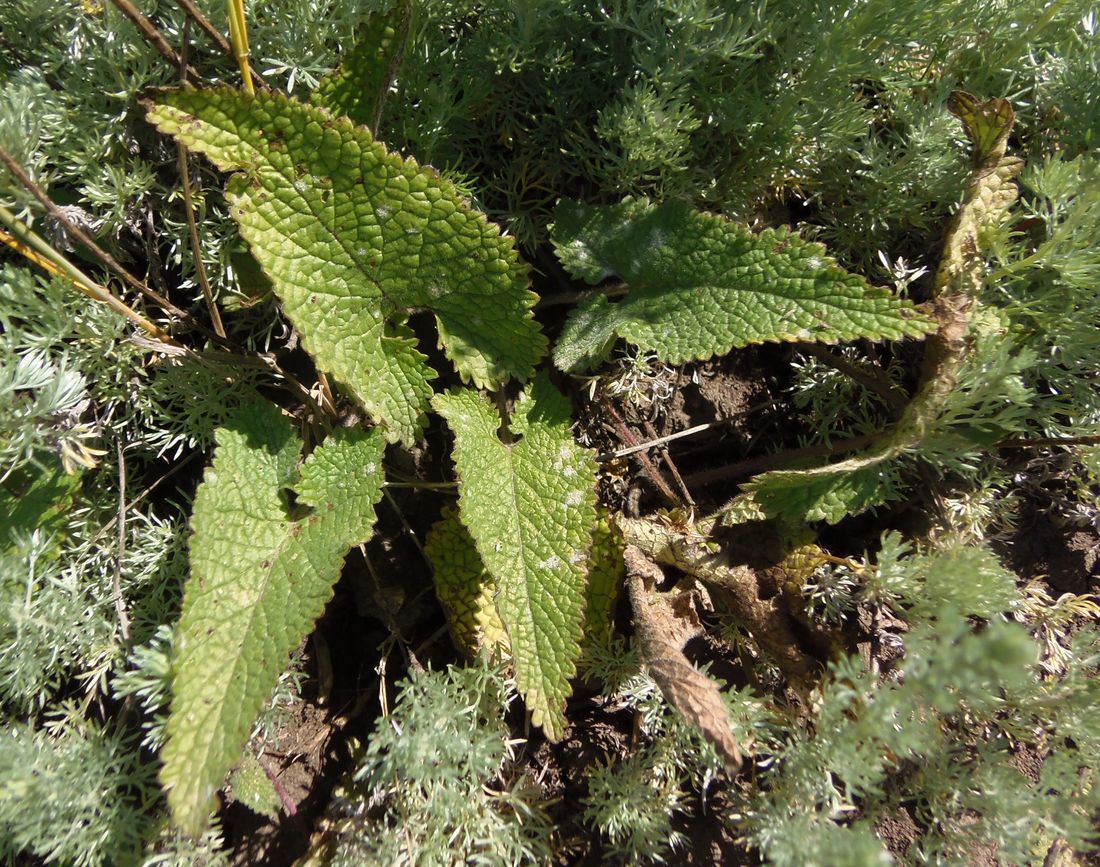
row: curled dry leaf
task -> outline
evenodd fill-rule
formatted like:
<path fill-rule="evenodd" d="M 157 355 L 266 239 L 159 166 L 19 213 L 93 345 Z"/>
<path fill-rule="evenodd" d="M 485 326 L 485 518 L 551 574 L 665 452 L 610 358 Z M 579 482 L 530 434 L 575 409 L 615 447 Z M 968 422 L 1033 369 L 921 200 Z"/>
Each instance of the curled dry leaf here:
<path fill-rule="evenodd" d="M 735 774 L 742 764 L 741 752 L 732 732 L 732 720 L 717 684 L 692 666 L 683 653 L 683 643 L 701 632 L 701 624 L 687 593 L 665 594 L 653 592 L 653 588 L 662 577 L 660 569 L 636 546 L 628 545 L 624 555 L 627 572 L 627 581 L 642 658 L 666 699 L 713 744 L 723 758 L 727 772 Z"/>

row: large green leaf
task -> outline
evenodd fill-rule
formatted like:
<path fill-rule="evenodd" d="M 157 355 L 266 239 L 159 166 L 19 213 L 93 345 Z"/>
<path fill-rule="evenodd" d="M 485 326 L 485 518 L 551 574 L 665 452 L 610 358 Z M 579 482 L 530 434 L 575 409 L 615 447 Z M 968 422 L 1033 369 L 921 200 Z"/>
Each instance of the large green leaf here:
<path fill-rule="evenodd" d="M 502 423 L 498 412 L 485 397 L 467 389 L 455 389 L 435 397 L 432 405 L 445 417 L 455 435 L 454 459 L 461 480 L 460 515 L 475 542 L 483 563 L 496 582 L 496 607 L 508 633 L 518 684 L 536 723 L 552 741 L 564 734 L 564 703 L 570 692 L 569 679 L 575 674 L 585 606 L 585 584 L 589 554 L 595 522 L 595 462 L 591 453 L 575 444 L 570 433 L 570 406 L 544 375 L 538 377 L 518 404 L 509 429 L 517 441 L 505 442 L 497 435 Z"/>
<path fill-rule="evenodd" d="M 216 456 L 195 496 L 192 519 L 191 566 L 179 628 L 171 710 L 161 778 L 169 790 L 169 803 L 177 823 L 189 832 L 200 832 L 212 807 L 212 796 L 240 755 L 254 720 L 294 650 L 325 607 L 349 547 L 370 537 L 381 492 L 384 440 L 377 431 L 337 430 L 298 468 L 301 445 L 288 422 L 272 404 L 252 404 L 241 410 L 231 425 L 218 431 Z M 288 500 L 287 487 L 296 490 L 296 502 Z"/>
<path fill-rule="evenodd" d="M 520 263 L 512 242 L 461 198 L 454 186 L 433 170 L 390 153 L 364 128 L 278 94 L 250 96 L 225 88 L 205 90 L 185 89 L 156 91 L 149 105 L 149 119 L 160 129 L 207 156 L 222 170 L 238 170 L 226 187 L 231 210 L 258 261 L 271 278 L 285 310 L 320 367 L 346 385 L 392 440 L 415 441 L 421 429 L 434 376 L 405 322 L 410 311 L 430 308 L 435 314 L 442 345 L 462 377 L 480 387 L 496 387 L 511 377 L 528 378 L 546 346 L 534 318 L 526 268 Z"/>
<path fill-rule="evenodd" d="M 872 288 L 860 277 L 845 271 L 826 255 L 824 247 L 777 228 L 756 234 L 722 217 L 694 210 L 679 199 L 655 207 L 644 200 L 630 200 L 604 207 L 563 200 L 556 209 L 553 239 L 559 259 L 572 275 L 593 284 L 616 275 L 631 288 L 625 298 L 615 303 L 603 295 L 581 305 L 570 317 L 554 350 L 555 363 L 564 370 L 584 369 L 599 361 L 616 335 L 673 363 L 709 358 L 749 344 L 784 341 L 834 342 L 859 338 L 890 339 L 922 335 L 934 329 L 934 324 L 887 290 Z"/>
<path fill-rule="evenodd" d="M 333 115 L 344 116 L 376 133 L 385 97 L 400 64 L 409 34 L 412 16 L 412 0 L 398 0 L 391 8 L 385 11 L 372 13 L 360 33 L 356 44 L 342 59 L 339 67 L 321 80 L 311 99 L 313 103 L 329 110 Z"/>

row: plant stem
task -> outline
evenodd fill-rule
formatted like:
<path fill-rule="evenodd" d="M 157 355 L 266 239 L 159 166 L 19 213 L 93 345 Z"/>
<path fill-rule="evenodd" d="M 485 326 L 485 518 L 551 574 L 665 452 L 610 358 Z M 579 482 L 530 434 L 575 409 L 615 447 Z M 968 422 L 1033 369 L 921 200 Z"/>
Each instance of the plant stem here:
<path fill-rule="evenodd" d="M 201 244 L 194 209 L 188 159 L 188 152 L 185 145 L 178 141 L 177 146 L 182 188 L 192 256 L 193 264 L 215 332 L 222 338 L 226 337 L 225 329 L 202 258 Z M 186 80 L 186 61 L 189 45 L 190 19 L 184 23 L 181 51 L 181 80 Z"/>
<path fill-rule="evenodd" d="M 827 445 L 815 445 L 762 455 L 721 467 L 703 471 L 689 475 L 686 481 L 693 486 L 707 485 L 719 481 L 752 475 L 767 470 L 779 468 L 811 458 L 828 457 L 861 449 L 879 440 L 879 434 L 857 436 L 837 441 Z"/>
<path fill-rule="evenodd" d="M 566 291 L 542 297 L 535 305 L 536 310 L 545 309 L 549 307 L 578 304 L 601 295 L 609 297 L 617 297 L 629 293 L 629 287 L 624 283 L 616 283 L 604 287 L 575 291 Z"/>
<path fill-rule="evenodd" d="M 17 181 L 38 201 L 50 216 L 60 224 L 69 235 L 86 248 L 109 270 L 138 292 L 156 303 L 169 313 L 187 322 L 197 329 L 225 345 L 226 341 L 195 320 L 190 314 L 178 307 L 161 294 L 142 283 L 128 271 L 81 228 L 74 223 L 64 212 L 25 171 L 6 150 L 0 147 L 0 160 Z M 95 281 L 88 281 L 84 278 L 91 286 Z"/>
<path fill-rule="evenodd" d="M 249 59 L 249 49 L 245 13 L 243 0 L 228 0 L 229 12 L 230 36 L 234 56 L 241 71 L 243 88 L 246 94 L 254 97 L 255 93 Z"/>
<path fill-rule="evenodd" d="M 177 53 L 165 39 L 152 21 L 145 16 L 128 0 L 112 0 L 113 4 L 130 20 L 134 23 L 144 38 L 164 57 L 175 67 L 181 66 L 181 60 Z M 190 66 L 184 66 L 186 74 L 195 81 L 201 80 L 198 72 Z"/>
<path fill-rule="evenodd" d="M 689 437 L 708 430 L 729 424 L 730 419 L 724 419 L 702 424 L 680 431 L 650 440 L 625 448 L 610 452 L 599 453 L 596 457 L 596 462 L 604 462 L 628 456 L 653 447 L 660 446 L 679 439 Z"/>
<path fill-rule="evenodd" d="M 88 277 L 20 221 L 6 208 L 0 205 L 0 221 L 10 229 L 11 235 L 0 231 L 0 241 L 19 252 L 36 264 L 53 274 L 69 280 L 77 290 L 98 302 L 104 304 L 150 334 L 159 341 L 174 346 L 178 346 L 175 340 L 158 326 L 136 312 L 109 291 Z"/>
<path fill-rule="evenodd" d="M 126 609 L 126 604 L 121 585 L 122 563 L 125 552 L 127 527 L 126 514 L 128 507 L 126 500 L 126 466 L 122 439 L 120 435 L 116 442 L 119 488 L 118 519 L 118 549 L 116 557 L 113 591 L 114 602 L 119 622 L 119 628 L 128 656 L 132 646 L 129 616 Z"/>

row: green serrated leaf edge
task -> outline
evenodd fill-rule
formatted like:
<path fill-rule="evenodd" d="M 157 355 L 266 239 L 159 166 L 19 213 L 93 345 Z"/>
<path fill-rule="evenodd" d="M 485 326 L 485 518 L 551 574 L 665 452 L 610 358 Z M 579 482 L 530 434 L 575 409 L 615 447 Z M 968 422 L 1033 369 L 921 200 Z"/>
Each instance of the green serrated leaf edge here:
<path fill-rule="evenodd" d="M 311 103 L 326 109 L 335 116 L 346 116 L 356 124 L 366 126 L 373 134 L 377 133 L 385 98 L 400 65 L 408 38 L 412 17 L 412 0 L 400 0 L 388 10 L 371 14 L 363 27 L 355 45 L 342 59 L 338 68 L 322 78 L 311 97 Z"/>
<path fill-rule="evenodd" d="M 253 722 L 291 656 L 327 603 L 349 547 L 370 537 L 381 492 L 384 440 L 377 431 L 337 430 L 299 467 L 301 444 L 278 407 L 259 402 L 242 408 L 227 427 L 218 430 L 215 458 L 195 496 L 191 524 L 191 574 L 184 591 L 183 610 L 177 634 L 172 697 L 161 776 L 175 822 L 190 834 L 202 833 L 213 805 L 213 795 L 240 756 Z M 285 488 L 297 489 L 296 512 L 307 512 L 293 520 Z"/>
<path fill-rule="evenodd" d="M 226 186 L 231 212 L 254 255 L 273 282 L 284 309 L 318 366 L 346 386 L 392 441 L 415 442 L 422 428 L 436 373 L 427 364 L 405 319 L 414 310 L 429 309 L 435 314 L 441 345 L 464 381 L 494 389 L 512 377 L 529 379 L 547 344 L 532 316 L 535 297 L 512 241 L 461 197 L 454 185 L 429 168 L 389 152 L 367 129 L 280 94 L 247 95 L 227 88 L 187 88 L 151 91 L 144 102 L 151 123 L 233 175 Z"/>
<path fill-rule="evenodd" d="M 624 299 L 613 302 L 603 295 L 582 304 L 571 314 L 554 349 L 554 362 L 561 370 L 582 370 L 600 361 L 616 335 L 670 363 L 703 360 L 749 344 L 788 341 L 835 342 L 860 338 L 879 340 L 921 336 L 933 330 L 936 324 L 906 301 L 840 268 L 819 243 L 809 242 L 782 228 L 755 233 L 720 216 L 698 211 L 679 199 L 652 206 L 647 200 L 628 199 L 618 204 L 605 206 L 562 200 L 556 210 L 552 238 L 559 260 L 572 275 L 594 284 L 614 274 L 631 287 Z"/>
<path fill-rule="evenodd" d="M 595 456 L 572 441 L 569 403 L 542 374 L 536 378 L 516 406 L 509 432 L 519 441 L 500 441 L 501 416 L 485 397 L 470 390 L 454 389 L 433 399 L 433 406 L 447 421 L 455 436 L 454 460 L 461 480 L 459 514 L 474 540 L 484 565 L 496 582 L 496 605 L 509 637 L 517 683 L 536 723 L 553 742 L 563 737 L 565 726 L 564 705 L 580 651 L 587 565 L 595 521 Z"/>

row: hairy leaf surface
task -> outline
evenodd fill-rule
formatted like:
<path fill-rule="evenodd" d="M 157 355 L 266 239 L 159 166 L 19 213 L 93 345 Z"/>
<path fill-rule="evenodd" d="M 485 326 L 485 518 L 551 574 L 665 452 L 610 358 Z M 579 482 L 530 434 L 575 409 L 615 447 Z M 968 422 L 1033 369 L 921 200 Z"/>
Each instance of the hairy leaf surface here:
<path fill-rule="evenodd" d="M 160 129 L 212 160 L 223 171 L 237 171 L 226 187 L 231 210 L 253 252 L 273 282 L 285 310 L 320 367 L 346 385 L 374 419 L 385 424 L 387 439 L 413 442 L 420 432 L 434 376 L 405 322 L 410 311 L 429 308 L 435 314 L 442 346 L 462 377 L 480 387 L 496 387 L 511 377 L 528 378 L 546 345 L 532 314 L 534 297 L 511 240 L 462 199 L 453 185 L 433 170 L 388 152 L 366 129 L 276 93 L 251 97 L 226 88 L 204 90 L 186 89 L 157 91 L 149 107 L 149 119 Z"/>
<path fill-rule="evenodd" d="M 602 295 L 580 306 L 571 316 L 554 351 L 555 364 L 565 370 L 583 369 L 600 360 L 616 335 L 673 363 L 705 359 L 753 343 L 792 341 L 835 342 L 860 338 L 879 340 L 922 335 L 934 329 L 934 324 L 887 290 L 872 288 L 863 278 L 845 271 L 826 255 L 824 247 L 779 228 L 756 234 L 722 217 L 698 211 L 679 199 L 657 206 L 641 200 L 628 200 L 613 206 L 596 206 L 564 200 L 556 209 L 553 239 L 559 259 L 572 275 L 593 284 L 615 275 L 625 281 L 631 291 L 617 303 Z"/>
<path fill-rule="evenodd" d="M 847 463 L 804 471 L 772 471 L 744 487 L 766 515 L 793 517 L 808 521 L 838 522 L 850 514 L 855 514 L 898 497 L 897 469 L 892 461 L 885 457 L 860 466 Z"/>
<path fill-rule="evenodd" d="M 178 825 L 193 833 L 200 832 L 213 805 L 212 796 L 239 757 L 255 718 L 292 653 L 326 605 L 349 547 L 370 538 L 381 491 L 384 441 L 378 431 L 337 430 L 298 468 L 301 444 L 278 409 L 270 404 L 253 404 L 242 409 L 231 425 L 218 431 L 215 458 L 195 496 L 192 519 L 191 566 L 179 628 L 172 703 L 161 778 L 169 790 L 169 803 Z M 285 492 L 294 487 L 298 497 L 293 507 Z"/>
<path fill-rule="evenodd" d="M 370 15 L 353 49 L 344 56 L 339 67 L 321 80 L 311 100 L 316 105 L 326 108 L 335 116 L 344 116 L 376 133 L 385 97 L 399 67 L 408 37 L 412 15 L 412 0 L 399 0 L 388 10 Z"/>
<path fill-rule="evenodd" d="M 482 561 L 473 538 L 461 521 L 456 508 L 447 506 L 427 536 L 425 551 L 432 565 L 436 592 L 446 613 L 451 632 L 457 646 L 468 658 L 474 658 L 484 650 L 492 654 L 497 648 L 510 655 L 510 643 L 496 606 L 496 583 Z M 621 533 L 609 516 L 600 510 L 594 529 L 586 579 L 582 647 L 610 645 L 613 633 L 613 611 L 625 573 L 623 554 L 625 544 Z"/>
<path fill-rule="evenodd" d="M 425 552 L 432 566 L 436 593 L 446 613 L 451 632 L 457 646 L 468 658 L 475 658 L 483 649 L 492 653 L 496 647 L 508 650 L 507 634 L 496 608 L 495 597 L 495 582 L 484 566 L 473 539 L 459 518 L 457 508 L 447 507 L 429 532 L 425 544 Z"/>
<path fill-rule="evenodd" d="M 461 481 L 460 516 L 475 542 L 484 565 L 496 581 L 496 607 L 509 635 L 518 684 L 535 721 L 553 741 L 563 736 L 565 721 L 563 707 L 570 690 L 569 679 L 575 674 L 585 606 L 585 576 L 595 521 L 595 462 L 590 452 L 577 446 L 570 433 L 570 406 L 544 375 L 538 377 L 517 405 L 509 430 L 519 441 L 505 443 L 497 435 L 502 423 L 498 411 L 482 396 L 470 390 L 452 390 L 433 399 L 433 405 L 446 419 L 456 437 L 454 458 Z"/>

